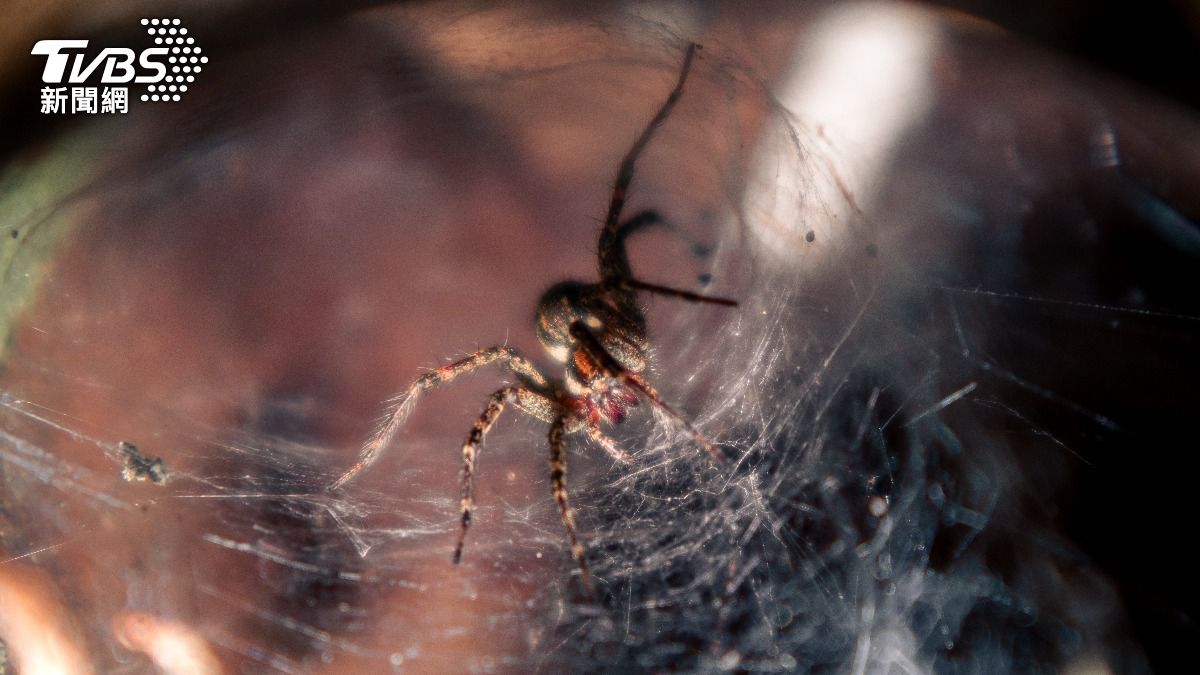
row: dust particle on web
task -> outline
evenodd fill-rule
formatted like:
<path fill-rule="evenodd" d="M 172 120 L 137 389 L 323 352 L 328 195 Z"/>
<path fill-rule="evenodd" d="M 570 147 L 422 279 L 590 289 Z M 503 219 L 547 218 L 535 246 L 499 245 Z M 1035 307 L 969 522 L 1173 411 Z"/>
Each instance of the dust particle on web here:
<path fill-rule="evenodd" d="M 149 457 L 145 455 L 132 443 L 122 441 L 119 446 L 124 459 L 122 474 L 123 479 L 127 481 L 150 481 L 157 485 L 164 485 L 168 477 L 168 472 L 161 458 L 157 457 Z"/>

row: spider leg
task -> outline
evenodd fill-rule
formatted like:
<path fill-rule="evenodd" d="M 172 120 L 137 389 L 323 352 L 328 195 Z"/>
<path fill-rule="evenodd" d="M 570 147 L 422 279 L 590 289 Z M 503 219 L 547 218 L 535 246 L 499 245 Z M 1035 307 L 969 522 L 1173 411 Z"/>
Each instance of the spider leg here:
<path fill-rule="evenodd" d="M 419 378 L 405 391 L 389 400 L 385 413 L 372 434 L 363 445 L 356 463 L 328 486 L 328 490 L 339 488 L 377 460 L 412 411 L 420 394 L 493 362 L 499 362 L 515 373 L 523 382 L 538 390 L 549 389 L 549 382 L 534 365 L 515 350 L 504 346 L 494 346 L 479 350 L 465 358 L 443 366 Z"/>
<path fill-rule="evenodd" d="M 707 255 L 708 250 L 695 242 L 654 210 L 646 210 L 632 217 L 620 225 L 615 236 L 616 241 L 614 249 L 608 257 L 602 255 L 600 259 L 602 286 L 605 290 L 619 289 L 627 294 L 637 290 L 671 296 L 694 302 L 705 302 L 728 306 L 737 306 L 737 301 L 725 298 L 704 295 L 641 281 L 632 277 L 632 272 L 627 259 L 625 240 L 628 236 L 649 225 L 663 225 L 688 242 L 696 255 Z"/>
<path fill-rule="evenodd" d="M 562 520 L 567 530 L 571 544 L 571 551 L 580 569 L 583 586 L 590 593 L 592 589 L 589 570 L 584 557 L 585 549 L 577 535 L 574 513 L 569 504 L 566 479 L 567 463 L 565 429 L 567 418 L 561 414 L 551 426 L 549 433 L 551 482 L 554 497 L 560 508 Z"/>
<path fill-rule="evenodd" d="M 700 258 L 708 257 L 711 253 L 711 248 L 695 240 L 687 233 L 652 208 L 637 213 L 618 225 L 614 233 L 616 247 L 614 259 L 601 260 L 601 276 L 607 279 L 619 278 L 627 274 L 628 263 L 622 264 L 625 258 L 624 253 L 627 238 L 649 226 L 658 225 L 664 227 L 688 245 L 693 256 Z"/>
<path fill-rule="evenodd" d="M 598 423 L 593 422 L 589 422 L 587 429 L 589 436 L 599 445 L 615 460 L 623 464 L 628 464 L 632 461 L 628 453 L 624 452 L 611 437 L 604 434 Z"/>
<path fill-rule="evenodd" d="M 700 445 L 719 463 L 725 463 L 725 458 L 707 438 L 663 400 L 652 386 L 639 374 L 631 372 L 621 366 L 603 347 L 599 340 L 582 321 L 575 321 L 570 327 L 570 335 L 576 339 L 586 352 L 603 370 L 606 376 L 616 379 L 638 390 L 689 432 L 696 442 Z"/>
<path fill-rule="evenodd" d="M 514 403 L 522 410 L 538 409 L 542 410 L 553 409 L 555 405 L 552 400 L 539 393 L 526 388 L 509 386 L 492 393 L 484 413 L 475 422 L 462 447 L 463 465 L 461 483 L 461 528 L 451 561 L 456 564 L 460 562 L 465 538 L 471 522 L 473 503 L 473 480 L 478 454 L 486 434 L 498 419 L 508 403 Z"/>
<path fill-rule="evenodd" d="M 604 227 L 601 234 L 598 247 L 602 277 L 607 281 L 616 276 L 630 276 L 629 266 L 619 234 L 620 229 L 620 214 L 623 208 L 627 191 L 634 174 L 636 161 L 657 129 L 668 116 L 681 95 L 698 45 L 691 43 L 687 48 L 676 85 L 658 111 L 648 124 L 625 156 L 619 168 Z"/>
<path fill-rule="evenodd" d="M 631 278 L 620 280 L 619 285 L 635 290 L 641 290 L 662 295 L 666 295 L 693 302 L 701 302 L 733 307 L 739 305 L 736 300 L 720 297 L 703 295 L 641 281 Z"/>
<path fill-rule="evenodd" d="M 641 290 L 675 297 L 694 302 L 706 302 L 728 306 L 737 306 L 736 300 L 707 296 L 634 280 L 626 250 L 625 241 L 628 236 L 648 226 L 655 225 L 665 226 L 688 243 L 696 256 L 708 255 L 708 249 L 697 243 L 654 210 L 642 211 L 621 223 L 620 218 L 628 189 L 634 174 L 636 161 L 657 129 L 667 117 L 680 97 L 695 53 L 699 46 L 692 42 L 687 49 L 676 86 L 626 155 L 619 169 L 604 227 L 601 233 L 598 246 L 600 273 L 603 287 L 611 290 L 620 289 L 629 294 L 634 290 Z M 632 297 L 625 297 L 625 301 L 632 302 Z"/>

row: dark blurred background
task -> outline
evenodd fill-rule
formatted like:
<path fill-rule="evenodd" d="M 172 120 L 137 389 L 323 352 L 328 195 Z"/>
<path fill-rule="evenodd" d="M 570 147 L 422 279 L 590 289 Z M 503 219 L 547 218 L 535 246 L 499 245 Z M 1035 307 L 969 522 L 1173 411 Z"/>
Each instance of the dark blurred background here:
<path fill-rule="evenodd" d="M 1030 41 L 1137 83 L 1196 110 L 1200 108 L 1200 77 L 1197 72 L 1200 37 L 1200 3 L 1189 0 L 1155 0 L 1147 2 L 1064 0 L 1045 2 L 1018 0 L 999 2 L 988 0 L 954 0 L 934 3 L 986 19 Z"/>
<path fill-rule="evenodd" d="M 1194 565 L 1180 547 L 1191 527 L 1193 487 L 1200 463 L 1194 451 L 1195 439 L 1181 436 L 1178 428 L 1162 432 L 1163 451 L 1141 457 L 1098 455 L 1089 458 L 1095 465 L 1082 473 L 1074 503 L 1066 507 L 1071 516 L 1067 532 L 1115 578 L 1135 631 L 1155 672 L 1175 672 L 1194 659 L 1193 647 L 1200 638 Z M 1200 3 L 1189 0 L 1161 0 L 1142 2 L 1063 0 L 1054 2 L 959 0 L 936 4 L 985 18 L 1039 46 L 1145 89 L 1147 97 L 1165 97 L 1188 109 L 1187 115 L 1200 110 Z M 1122 266 L 1137 266 L 1154 258 L 1137 246 L 1125 245 L 1117 255 Z M 1178 286 L 1156 300 L 1174 297 L 1186 308 L 1197 289 Z M 1176 392 L 1182 399 L 1174 408 L 1187 408 L 1195 392 Z M 1164 156 L 1178 151 L 1173 147 L 1161 147 Z M 1194 223 L 1200 214 L 1185 213 Z"/>

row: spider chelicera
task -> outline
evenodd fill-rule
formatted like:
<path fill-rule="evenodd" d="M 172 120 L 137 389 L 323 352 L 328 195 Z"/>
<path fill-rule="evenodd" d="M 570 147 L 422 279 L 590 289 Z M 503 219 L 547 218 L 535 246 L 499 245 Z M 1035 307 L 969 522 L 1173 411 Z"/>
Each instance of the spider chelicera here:
<path fill-rule="evenodd" d="M 637 158 L 680 98 L 698 45 L 689 45 L 674 89 L 622 160 L 598 246 L 600 282 L 563 281 L 550 287 L 539 301 L 536 314 L 537 338 L 552 357 L 566 365 L 564 376 L 559 382 L 542 374 L 534 364 L 506 345 L 483 349 L 420 377 L 409 389 L 392 399 L 382 423 L 364 445 L 357 463 L 330 485 L 331 489 L 340 487 L 377 459 L 404 421 L 420 394 L 495 361 L 513 372 L 520 384 L 501 388 L 490 397 L 486 409 L 473 426 L 463 446 L 461 527 L 451 560 L 459 563 L 473 511 L 472 483 L 477 456 L 485 435 L 509 403 L 549 424 L 550 480 L 585 588 L 590 588 L 589 571 L 568 498 L 566 479 L 566 435 L 584 431 L 613 458 L 624 463 L 630 459 L 601 428 L 602 422 L 621 423 L 641 394 L 687 430 L 719 463 L 723 458 L 715 446 L 662 400 L 643 374 L 646 364 L 647 345 L 645 316 L 637 301 L 638 290 L 694 301 L 735 307 L 733 300 L 702 295 L 639 281 L 633 277 L 625 247 L 626 237 L 647 226 L 667 224 L 655 211 L 644 211 L 623 221 L 620 217 Z"/>

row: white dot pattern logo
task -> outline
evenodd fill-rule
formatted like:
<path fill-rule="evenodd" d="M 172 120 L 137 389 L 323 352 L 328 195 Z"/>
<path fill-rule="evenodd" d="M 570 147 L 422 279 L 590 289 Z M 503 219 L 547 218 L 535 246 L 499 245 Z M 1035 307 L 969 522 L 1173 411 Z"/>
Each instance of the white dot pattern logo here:
<path fill-rule="evenodd" d="M 196 80 L 193 74 L 201 71 L 201 64 L 207 64 L 209 60 L 207 56 L 201 56 L 201 48 L 179 18 L 144 18 L 139 22 L 146 28 L 147 34 L 154 38 L 154 43 L 172 55 L 168 57 L 168 72 L 176 75 L 167 74 L 163 81 L 167 83 L 185 82 L 192 83 Z M 181 84 L 151 84 L 147 86 L 147 93 L 140 96 L 141 101 L 162 102 L 179 102 L 181 98 L 180 94 L 167 92 L 187 92 L 188 86 Z"/>

